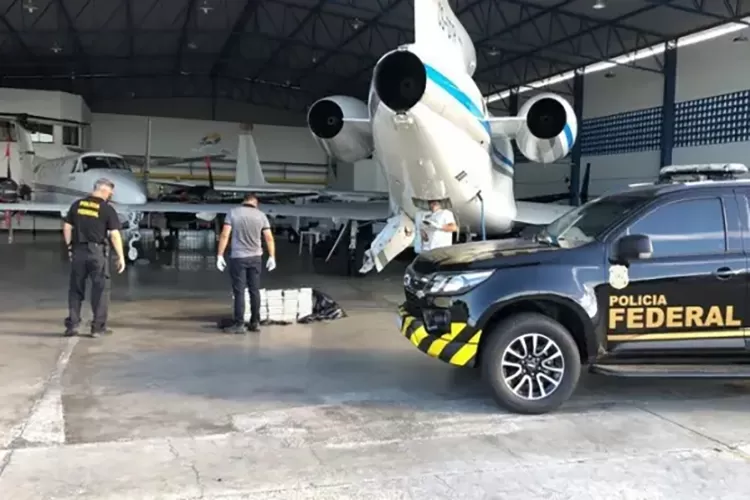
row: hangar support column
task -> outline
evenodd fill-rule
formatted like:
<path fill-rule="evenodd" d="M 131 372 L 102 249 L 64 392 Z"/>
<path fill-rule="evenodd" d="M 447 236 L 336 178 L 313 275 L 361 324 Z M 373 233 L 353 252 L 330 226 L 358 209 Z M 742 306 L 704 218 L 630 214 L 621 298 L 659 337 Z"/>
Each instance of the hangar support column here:
<path fill-rule="evenodd" d="M 518 104 L 518 93 L 517 89 L 512 89 L 508 98 L 508 108 L 509 116 L 517 116 L 519 107 Z"/>
<path fill-rule="evenodd" d="M 671 40 L 666 42 L 663 70 L 664 75 L 663 88 L 662 123 L 660 150 L 660 168 L 672 164 L 672 157 L 674 141 L 675 107 L 676 74 L 677 64 L 677 44 L 676 40 Z"/>
<path fill-rule="evenodd" d="M 581 169 L 581 158 L 582 154 L 581 143 L 581 130 L 583 122 L 584 86 L 584 73 L 583 69 L 577 69 L 573 81 L 573 106 L 578 126 L 578 137 L 573 146 L 571 154 L 570 176 L 569 189 L 571 205 L 576 206 L 580 205 L 581 201 L 580 197 L 581 183 L 581 179 L 580 175 Z"/>

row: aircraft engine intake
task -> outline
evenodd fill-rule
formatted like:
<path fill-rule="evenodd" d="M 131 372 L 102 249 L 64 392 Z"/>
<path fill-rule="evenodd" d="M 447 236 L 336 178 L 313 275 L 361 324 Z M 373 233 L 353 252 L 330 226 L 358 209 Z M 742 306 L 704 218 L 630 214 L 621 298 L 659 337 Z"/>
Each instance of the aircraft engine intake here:
<path fill-rule="evenodd" d="M 529 99 L 519 111 L 519 116 L 526 119 L 516 137 L 516 141 L 519 149 L 530 161 L 542 163 L 549 163 L 557 161 L 567 155 L 572 148 L 577 137 L 577 120 L 572 106 L 564 99 L 556 94 L 544 93 Z"/>
<path fill-rule="evenodd" d="M 8 178 L 0 178 L 0 202 L 9 203 L 14 203 L 18 202 L 21 198 L 21 191 L 18 184 L 12 179 Z"/>
<path fill-rule="evenodd" d="M 410 51 L 402 50 L 396 50 L 384 56 L 378 63 L 374 71 L 374 88 L 381 102 L 386 106 L 396 112 L 404 112 L 409 110 L 421 100 L 426 90 L 427 78 L 425 67 L 420 58 Z"/>
<path fill-rule="evenodd" d="M 330 96 L 317 101 L 310 107 L 307 117 L 308 126 L 316 140 L 326 153 L 339 160 L 346 162 L 355 162 L 371 155 L 373 151 L 372 139 L 369 129 L 369 113 L 366 103 L 356 98 L 345 96 Z"/>

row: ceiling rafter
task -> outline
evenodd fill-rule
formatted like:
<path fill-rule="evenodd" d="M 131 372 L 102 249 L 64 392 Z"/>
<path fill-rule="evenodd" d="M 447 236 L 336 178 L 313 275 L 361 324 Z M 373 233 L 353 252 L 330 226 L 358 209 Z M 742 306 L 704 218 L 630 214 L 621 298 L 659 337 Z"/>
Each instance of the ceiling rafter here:
<path fill-rule="evenodd" d="M 287 48 L 289 44 L 289 40 L 293 40 L 307 25 L 312 20 L 319 15 L 323 6 L 327 0 L 318 0 L 317 4 L 312 8 L 298 24 L 296 28 L 285 38 L 261 66 L 250 76 L 250 80 L 255 80 L 259 78 L 268 67 L 279 55 L 283 50 Z"/>
<path fill-rule="evenodd" d="M 223 97 L 301 111 L 324 91 L 341 91 L 365 99 L 371 70 L 384 52 L 413 39 L 412 0 L 355 0 L 328 2 L 305 0 L 235 0 L 238 10 L 223 16 L 228 0 L 208 0 L 214 10 L 205 27 L 196 27 L 200 2 L 189 0 L 119 0 L 115 13 L 111 3 L 94 0 L 35 0 L 38 10 L 23 8 L 20 0 L 9 0 L 0 10 L 4 81 L 103 95 L 112 87 L 111 97 L 132 84 L 138 97 L 202 95 L 214 86 Z M 478 63 L 475 79 L 482 88 L 503 90 L 635 50 L 750 15 L 750 2 L 739 0 L 650 0 L 646 5 L 618 6 L 617 15 L 605 9 L 592 13 L 574 10 L 572 0 L 556 0 L 543 3 L 537 0 L 450 0 L 476 46 Z M 626 65 L 647 71 L 661 71 L 659 60 Z M 666 19 L 673 23 L 668 36 L 648 28 Z M 193 35 L 209 41 L 198 51 L 189 51 L 187 44 Z M 47 49 L 48 42 L 65 39 L 68 47 Z M 49 8 L 59 18 L 57 25 L 46 14 Z M 260 51 L 237 51 L 250 43 Z M 250 74 L 257 82 L 248 82 Z"/>
<path fill-rule="evenodd" d="M 358 37 L 372 29 L 377 24 L 380 19 L 402 3 L 405 0 L 392 0 L 385 6 L 382 5 L 381 0 L 377 0 L 381 8 L 380 12 L 365 22 L 359 29 L 355 29 L 351 34 L 339 42 L 336 49 L 342 48 Z M 298 74 L 294 81 L 297 85 L 318 68 L 329 60 L 333 55 L 332 51 L 327 53 L 319 58 L 311 65 Z"/>
<path fill-rule="evenodd" d="M 128 44 L 128 56 L 133 57 L 135 49 L 134 48 L 134 38 L 135 40 L 134 32 L 135 28 L 134 25 L 132 7 L 131 2 L 132 0 L 123 0 L 125 5 L 126 15 L 126 22 L 128 34 L 127 36 Z"/>
<path fill-rule="evenodd" d="M 212 66 L 210 73 L 213 77 L 217 76 L 226 64 L 226 59 L 230 56 L 234 49 L 240 42 L 243 34 L 249 21 L 256 13 L 260 5 L 263 0 L 247 0 L 242 11 L 233 25 L 230 33 L 219 51 L 215 61 Z"/>
<path fill-rule="evenodd" d="M 0 14 L 0 22 L 6 29 L 15 40 L 18 45 L 22 48 L 27 55 L 33 55 L 33 53 L 20 35 L 8 21 L 4 14 Z"/>
<path fill-rule="evenodd" d="M 502 66 L 512 64 L 517 61 L 527 58 L 530 58 L 549 47 L 566 43 L 603 28 L 608 28 L 615 29 L 614 25 L 632 17 L 651 11 L 659 6 L 649 5 L 621 15 L 613 19 L 607 20 L 603 20 L 592 23 L 590 27 L 581 30 L 559 39 L 548 40 L 538 47 L 521 53 L 509 59 L 500 61 L 477 72 L 479 74 L 485 74 Z"/>
<path fill-rule="evenodd" d="M 190 23 L 196 10 L 195 5 L 196 0 L 187 0 L 186 7 L 185 18 L 180 33 L 175 60 L 173 74 L 178 75 L 181 69 L 186 46 L 187 34 Z"/>
<path fill-rule="evenodd" d="M 59 13 L 64 19 L 68 28 L 68 33 L 74 45 L 74 52 L 81 58 L 79 62 L 81 67 L 87 68 L 88 64 L 86 60 L 86 53 L 84 49 L 79 35 L 77 31 L 73 20 L 68 10 L 65 5 L 63 0 L 54 0 Z M 79 15 L 88 5 L 88 3 L 83 6 L 79 12 Z"/>

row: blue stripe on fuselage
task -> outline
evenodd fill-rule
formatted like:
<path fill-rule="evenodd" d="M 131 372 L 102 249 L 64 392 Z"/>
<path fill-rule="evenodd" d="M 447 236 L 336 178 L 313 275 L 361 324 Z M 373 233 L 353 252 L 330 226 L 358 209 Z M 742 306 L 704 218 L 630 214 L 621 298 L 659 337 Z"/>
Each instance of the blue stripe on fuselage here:
<path fill-rule="evenodd" d="M 478 119 L 487 132 L 490 137 L 489 139 L 491 144 L 491 131 L 489 123 L 484 114 L 477 106 L 468 95 L 459 88 L 444 75 L 431 66 L 425 64 L 426 76 L 460 103 L 473 115 Z M 501 161 L 509 167 L 513 168 L 513 162 L 498 151 L 495 147 L 491 145 L 491 151 L 497 155 Z"/>

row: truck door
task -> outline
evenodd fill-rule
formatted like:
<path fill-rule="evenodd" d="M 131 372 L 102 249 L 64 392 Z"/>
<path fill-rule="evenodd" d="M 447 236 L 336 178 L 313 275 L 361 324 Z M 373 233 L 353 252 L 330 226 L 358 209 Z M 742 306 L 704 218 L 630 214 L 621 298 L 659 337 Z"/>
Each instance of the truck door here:
<path fill-rule="evenodd" d="M 738 213 L 741 225 L 742 239 L 743 247 L 746 258 L 746 271 L 745 275 L 746 293 L 749 301 L 750 299 L 750 189 L 737 189 L 735 192 L 737 197 L 738 209 Z M 750 350 L 750 324 L 745 324 L 745 336 L 746 348 Z M 750 314 L 750 306 L 748 311 Z"/>
<path fill-rule="evenodd" d="M 627 285 L 618 289 L 610 288 L 608 300 L 608 320 L 607 343 L 611 352 L 647 351 L 651 354 L 662 351 L 669 354 L 704 354 L 717 351 L 741 352 L 745 350 L 744 329 L 747 325 L 747 262 L 742 243 L 739 208 L 735 193 L 710 194 L 696 193 L 694 197 L 663 202 L 639 217 L 620 234 L 646 234 L 653 240 L 653 257 L 629 263 Z"/>

